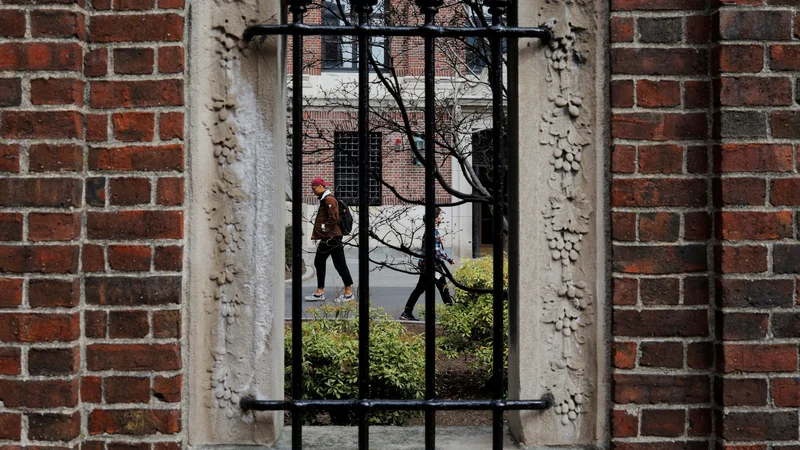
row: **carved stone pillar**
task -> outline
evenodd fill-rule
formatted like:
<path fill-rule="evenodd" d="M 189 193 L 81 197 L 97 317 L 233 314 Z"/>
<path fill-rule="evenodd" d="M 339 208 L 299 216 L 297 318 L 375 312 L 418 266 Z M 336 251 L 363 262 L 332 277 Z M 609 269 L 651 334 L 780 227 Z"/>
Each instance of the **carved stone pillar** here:
<path fill-rule="evenodd" d="M 269 444 L 276 441 L 282 426 L 282 413 L 243 413 L 237 403 L 246 394 L 263 399 L 283 399 L 283 366 L 284 270 L 283 253 L 284 233 L 285 99 L 285 71 L 282 42 L 274 37 L 261 44 L 247 48 L 240 40 L 245 25 L 279 21 L 280 0 L 214 0 L 191 4 L 189 105 L 190 151 L 189 219 L 189 275 L 186 301 L 189 320 L 189 371 L 188 442 L 194 447 L 219 444 Z"/>
<path fill-rule="evenodd" d="M 546 411 L 525 411 L 511 414 L 511 432 L 526 445 L 544 447 L 594 444 L 602 437 L 605 424 L 605 355 L 603 306 L 605 302 L 605 193 L 606 105 L 605 32 L 597 26 L 606 23 L 605 3 L 588 0 L 522 0 L 519 6 L 519 26 L 548 25 L 556 38 L 548 45 L 522 38 L 519 44 L 519 81 L 520 115 L 518 164 L 510 164 L 518 169 L 519 193 L 513 219 L 519 238 L 519 246 L 511 255 L 518 282 L 510 294 L 518 298 L 519 310 L 510 315 L 509 398 L 530 399 L 552 394 L 556 406 Z"/>

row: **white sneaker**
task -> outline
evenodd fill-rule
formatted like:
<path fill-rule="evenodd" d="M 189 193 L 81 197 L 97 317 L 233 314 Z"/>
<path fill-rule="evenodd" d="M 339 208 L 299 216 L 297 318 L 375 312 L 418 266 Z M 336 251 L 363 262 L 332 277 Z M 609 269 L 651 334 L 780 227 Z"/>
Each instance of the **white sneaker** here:
<path fill-rule="evenodd" d="M 337 303 L 342 303 L 355 300 L 354 294 L 346 295 L 343 294 L 335 299 L 334 301 Z"/>
<path fill-rule="evenodd" d="M 323 301 L 326 299 L 324 293 L 322 294 L 317 295 L 319 294 L 314 293 L 305 297 L 305 300 L 310 301 Z"/>

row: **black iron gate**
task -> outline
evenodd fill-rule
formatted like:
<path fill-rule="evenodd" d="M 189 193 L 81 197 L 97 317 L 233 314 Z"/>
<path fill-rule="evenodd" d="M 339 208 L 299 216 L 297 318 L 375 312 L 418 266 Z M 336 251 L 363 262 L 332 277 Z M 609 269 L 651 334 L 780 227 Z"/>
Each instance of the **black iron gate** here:
<path fill-rule="evenodd" d="M 516 48 L 518 37 L 537 38 L 546 43 L 551 39 L 550 31 L 544 28 L 522 28 L 516 26 L 516 0 L 483 0 L 492 18 L 490 27 L 437 27 L 435 18 L 445 0 L 415 0 L 424 18 L 424 26 L 382 26 L 370 24 L 370 16 L 378 0 L 350 0 L 358 16 L 358 24 L 342 26 L 304 24 L 304 17 L 311 0 L 287 0 L 294 20 L 290 24 L 249 26 L 243 37 L 248 41 L 257 36 L 284 35 L 293 37 L 292 158 L 292 180 L 293 268 L 301 267 L 302 237 L 302 131 L 303 113 L 302 104 L 303 36 L 355 36 L 358 40 L 358 107 L 359 149 L 369 149 L 369 38 L 375 36 L 415 36 L 424 38 L 425 124 L 425 215 L 433 218 L 435 205 L 435 135 L 435 64 L 434 41 L 442 37 L 485 37 L 490 41 L 492 106 L 492 167 L 503 167 L 503 149 L 505 145 L 502 59 L 503 40 L 507 38 L 511 56 Z M 438 400 L 435 396 L 435 340 L 434 221 L 427 221 L 424 248 L 426 286 L 425 317 L 425 400 L 394 400 L 369 398 L 369 320 L 359 320 L 359 398 L 346 400 L 303 400 L 302 371 L 302 275 L 299 270 L 292 270 L 292 373 L 291 400 L 278 401 L 243 398 L 240 406 L 246 410 L 292 410 L 292 448 L 302 449 L 302 411 L 357 411 L 359 419 L 359 449 L 369 449 L 368 417 L 371 410 L 416 410 L 425 412 L 425 447 L 435 449 L 435 414 L 437 410 L 491 410 L 493 414 L 493 449 L 503 448 L 503 412 L 510 410 L 539 410 L 551 407 L 551 399 L 523 400 L 503 400 L 503 310 L 506 293 L 504 287 L 503 258 L 494 258 L 493 277 L 493 400 Z M 358 205 L 359 286 L 358 313 L 361 318 L 369 318 L 369 189 L 360 189 Z M 493 214 L 494 255 L 503 255 L 505 239 L 501 214 Z M 493 211 L 502 211 L 505 193 L 503 176 L 493 178 Z M 369 186 L 369 151 L 360 151 L 358 157 L 359 186 Z M 509 123 L 513 129 L 517 113 L 516 98 L 511 94 L 508 105 Z M 512 93 L 516 81 L 510 77 Z M 512 312 L 514 299 L 509 299 Z"/>

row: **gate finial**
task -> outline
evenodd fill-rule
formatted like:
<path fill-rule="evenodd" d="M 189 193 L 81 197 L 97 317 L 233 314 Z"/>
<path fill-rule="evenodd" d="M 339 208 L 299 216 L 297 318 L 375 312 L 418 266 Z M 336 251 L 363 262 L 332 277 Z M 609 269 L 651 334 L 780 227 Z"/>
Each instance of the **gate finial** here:
<path fill-rule="evenodd" d="M 307 7 L 313 0 L 288 0 L 289 10 L 293 13 L 297 13 L 301 14 L 307 12 Z"/>
<path fill-rule="evenodd" d="M 353 6 L 356 11 L 361 12 L 368 12 L 366 13 L 372 12 L 373 8 L 378 4 L 378 0 L 351 0 Z"/>

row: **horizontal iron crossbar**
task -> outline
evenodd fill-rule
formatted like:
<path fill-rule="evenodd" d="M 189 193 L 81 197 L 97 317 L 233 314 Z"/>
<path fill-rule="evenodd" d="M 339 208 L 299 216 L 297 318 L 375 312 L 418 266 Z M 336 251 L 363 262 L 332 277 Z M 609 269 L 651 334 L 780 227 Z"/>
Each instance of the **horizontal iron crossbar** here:
<path fill-rule="evenodd" d="M 240 403 L 241 407 L 246 410 L 269 411 L 298 409 L 304 411 L 352 410 L 358 408 L 381 410 L 403 410 L 407 411 L 424 410 L 543 410 L 552 406 L 552 400 L 549 396 L 538 400 L 389 400 L 375 399 L 361 400 L 357 399 L 339 400 L 305 400 L 283 401 L 256 400 L 246 396 Z"/>
<path fill-rule="evenodd" d="M 264 25 L 255 25 L 247 27 L 243 36 L 247 42 L 257 36 L 266 35 L 289 35 L 296 34 L 306 36 L 329 35 L 378 36 L 403 36 L 440 37 L 490 37 L 495 36 L 517 38 L 538 38 L 544 43 L 548 43 L 553 36 L 549 29 L 541 27 L 507 27 L 502 25 L 486 27 L 445 27 L 432 25 L 412 26 L 389 26 L 367 25 L 339 26 L 310 25 L 300 23 L 296 24 Z"/>

